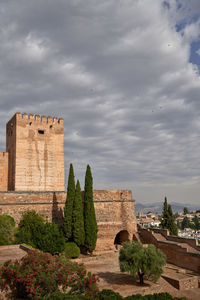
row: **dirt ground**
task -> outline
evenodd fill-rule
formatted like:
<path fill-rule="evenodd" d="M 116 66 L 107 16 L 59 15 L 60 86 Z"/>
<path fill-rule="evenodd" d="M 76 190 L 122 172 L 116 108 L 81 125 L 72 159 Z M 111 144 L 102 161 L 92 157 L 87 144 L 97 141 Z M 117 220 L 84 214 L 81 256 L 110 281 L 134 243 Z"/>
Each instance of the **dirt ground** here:
<path fill-rule="evenodd" d="M 119 267 L 118 258 L 119 252 L 111 252 L 103 255 L 98 255 L 91 257 L 82 256 L 81 258 L 74 260 L 84 264 L 87 270 L 98 275 L 99 279 L 98 285 L 100 289 L 111 289 L 119 293 L 123 296 L 126 296 L 139 293 L 143 295 L 157 293 L 166 292 L 170 293 L 173 297 L 181 297 L 185 296 L 190 300 L 200 300 L 200 288 L 183 291 L 178 290 L 172 286 L 165 280 L 161 277 L 156 284 L 149 281 L 145 281 L 145 284 L 141 287 L 138 282 L 138 281 L 133 278 L 129 274 L 121 273 Z M 172 265 L 168 265 L 164 272 L 169 274 L 169 270 L 177 267 Z M 0 300 L 4 300 L 7 299 L 6 294 L 0 291 Z M 16 256 L 16 249 L 15 252 L 15 256 L 13 253 L 12 259 L 20 258 Z M 189 272 L 190 274 L 193 272 Z"/>
<path fill-rule="evenodd" d="M 119 252 L 114 252 L 99 256 L 87 258 L 83 257 L 77 260 L 79 262 L 83 262 L 87 270 L 93 273 L 97 274 L 100 280 L 98 284 L 100 289 L 111 289 L 119 293 L 123 296 L 126 296 L 139 293 L 143 295 L 157 293 L 166 292 L 170 293 L 173 297 L 186 297 L 190 300 L 200 300 L 200 288 L 184 291 L 180 291 L 175 288 L 169 284 L 166 280 L 161 277 L 157 283 L 153 283 L 146 280 L 144 286 L 140 286 L 137 280 L 136 280 L 129 275 L 124 273 L 121 273 L 119 267 L 118 258 Z M 164 271 L 169 273 L 169 268 Z M 171 267 L 169 264 L 168 267 Z"/>

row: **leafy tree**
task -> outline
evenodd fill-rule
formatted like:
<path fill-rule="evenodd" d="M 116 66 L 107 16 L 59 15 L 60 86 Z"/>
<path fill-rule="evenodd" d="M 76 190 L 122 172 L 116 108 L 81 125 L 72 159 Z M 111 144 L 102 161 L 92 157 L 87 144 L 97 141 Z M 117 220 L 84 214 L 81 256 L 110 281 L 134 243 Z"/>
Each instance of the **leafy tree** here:
<path fill-rule="evenodd" d="M 75 195 L 73 210 L 72 218 L 73 220 L 73 226 L 72 233 L 73 241 L 79 246 L 84 245 L 85 237 L 84 225 L 83 208 L 81 190 L 79 180 L 77 180 Z"/>
<path fill-rule="evenodd" d="M 190 222 L 187 216 L 185 218 L 184 216 L 183 222 L 182 220 L 181 227 L 182 229 L 186 228 L 190 228 Z"/>
<path fill-rule="evenodd" d="M 200 223 L 198 217 L 195 215 L 193 219 L 192 220 L 192 221 L 194 225 L 194 229 L 196 230 L 200 230 Z"/>
<path fill-rule="evenodd" d="M 161 223 L 161 227 L 164 228 L 168 228 L 168 206 L 167 199 L 165 196 L 163 207 L 162 218 Z"/>
<path fill-rule="evenodd" d="M 170 233 L 170 235 L 177 235 L 178 233 L 177 225 L 175 223 L 175 218 L 172 211 L 171 205 L 168 205 L 167 200 L 166 196 L 163 204 L 163 208 L 161 224 L 161 228 L 168 229 Z"/>
<path fill-rule="evenodd" d="M 64 216 L 63 229 L 66 240 L 68 241 L 72 239 L 72 217 L 73 209 L 75 194 L 75 183 L 73 166 L 74 165 L 70 164 L 69 174 L 68 181 L 67 194 L 67 198 L 65 203 L 64 212 Z"/>
<path fill-rule="evenodd" d="M 171 236 L 172 235 L 176 235 L 177 237 L 178 233 L 178 229 L 176 224 L 175 223 L 175 218 L 172 211 L 171 205 L 168 205 L 168 228 Z"/>
<path fill-rule="evenodd" d="M 89 252 L 92 253 L 96 246 L 97 236 L 97 230 L 98 232 L 95 212 L 93 198 L 93 180 L 91 170 L 89 165 L 87 165 L 86 173 L 85 178 L 84 199 L 84 217 L 85 237 L 85 241 L 84 245 Z"/>
<path fill-rule="evenodd" d="M 184 207 L 183 210 L 183 214 L 185 215 L 189 213 L 189 211 L 187 207 Z"/>
<path fill-rule="evenodd" d="M 7 215 L 0 215 L 0 245 L 8 245 L 13 243 L 14 241 L 15 222 L 11 216 Z"/>
<path fill-rule="evenodd" d="M 134 277 L 139 276 L 140 284 L 144 284 L 144 276 L 147 276 L 147 278 L 152 280 L 155 282 L 157 281 L 162 273 L 162 268 L 166 263 L 166 257 L 164 253 L 151 244 L 146 247 L 142 247 L 144 246 L 140 243 L 132 241 L 132 243 L 126 242 L 122 244 L 122 248 L 120 250 L 119 258 L 120 270 L 123 272 L 128 272 Z"/>

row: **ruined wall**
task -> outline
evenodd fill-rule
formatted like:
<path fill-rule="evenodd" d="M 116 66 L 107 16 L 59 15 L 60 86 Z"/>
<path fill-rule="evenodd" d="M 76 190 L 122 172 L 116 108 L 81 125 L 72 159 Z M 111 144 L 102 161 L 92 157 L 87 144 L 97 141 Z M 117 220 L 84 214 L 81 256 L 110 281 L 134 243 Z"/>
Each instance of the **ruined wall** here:
<path fill-rule="evenodd" d="M 183 239 L 182 237 L 182 242 L 180 243 L 174 241 L 166 240 L 163 235 L 163 239 L 162 241 L 159 233 L 159 229 L 153 230 L 155 229 L 144 229 L 140 227 L 139 228 L 139 233 L 144 241 L 149 244 L 154 244 L 154 245 L 165 253 L 167 257 L 167 261 L 178 266 L 198 272 L 200 272 L 200 252 L 196 249 L 191 247 L 190 243 L 187 243 L 187 238 Z"/>
<path fill-rule="evenodd" d="M 129 239 L 132 240 L 133 234 L 137 231 L 134 204 L 131 191 L 123 190 L 94 190 L 94 202 L 96 215 L 98 226 L 98 237 L 96 250 L 105 250 L 114 249 L 114 240 L 117 233 L 123 230 L 127 231 L 129 235 Z M 49 221 L 53 221 L 61 224 L 63 215 L 63 210 L 66 199 L 66 192 L 0 192 L 0 214 L 6 214 L 10 215 L 19 223 L 22 213 L 28 210 L 33 209 L 47 217 Z"/>
<path fill-rule="evenodd" d="M 29 117 L 25 112 L 22 116 L 21 113 L 16 113 L 11 120 L 7 123 L 6 136 L 6 149 L 9 154 L 9 158 L 8 189 L 16 191 L 65 191 L 64 166 L 64 120 L 55 118 L 29 114 Z"/>
<path fill-rule="evenodd" d="M 7 191 L 8 189 L 8 153 L 4 152 L 0 152 L 0 191 Z"/>

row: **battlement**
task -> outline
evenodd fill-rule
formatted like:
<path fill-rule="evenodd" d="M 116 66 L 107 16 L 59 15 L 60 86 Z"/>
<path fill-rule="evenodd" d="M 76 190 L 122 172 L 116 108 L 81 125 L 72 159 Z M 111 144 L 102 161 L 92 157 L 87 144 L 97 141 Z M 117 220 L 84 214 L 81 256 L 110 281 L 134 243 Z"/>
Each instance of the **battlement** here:
<path fill-rule="evenodd" d="M 0 158 L 7 157 L 8 157 L 8 152 L 0 152 Z"/>
<path fill-rule="evenodd" d="M 64 122 L 63 118 L 59 118 L 55 117 L 41 115 L 35 114 L 37 115 L 29 114 L 25 113 L 17 112 L 14 117 L 16 116 L 16 120 L 18 121 L 22 121 L 24 120 L 25 122 L 30 121 L 31 125 L 30 123 L 31 126 L 32 122 L 36 123 L 47 124 L 52 124 L 59 125 L 63 127 L 64 126 Z"/>

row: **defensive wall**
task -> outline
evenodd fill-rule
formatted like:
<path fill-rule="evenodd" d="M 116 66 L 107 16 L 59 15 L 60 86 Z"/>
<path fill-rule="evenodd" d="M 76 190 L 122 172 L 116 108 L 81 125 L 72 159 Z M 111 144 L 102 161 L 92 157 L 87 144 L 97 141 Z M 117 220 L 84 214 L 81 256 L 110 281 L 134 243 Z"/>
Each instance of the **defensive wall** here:
<path fill-rule="evenodd" d="M 185 238 L 181 238 L 172 236 L 170 236 L 168 231 L 164 229 L 145 229 L 138 226 L 138 232 L 144 243 L 153 244 L 165 253 L 167 258 L 167 262 L 174 264 L 180 267 L 195 271 L 199 273 L 200 271 L 200 248 L 197 244 L 195 240 Z"/>
<path fill-rule="evenodd" d="M 24 113 L 16 113 L 8 122 L 6 126 L 6 152 L 0 152 L 0 160 L 3 164 L 0 170 L 0 190 L 19 191 L 65 191 L 64 164 L 64 121 L 62 118 L 41 116 Z"/>
<path fill-rule="evenodd" d="M 8 153 L 6 152 L 0 152 L 0 191 L 4 191 L 8 190 Z"/>
<path fill-rule="evenodd" d="M 117 236 L 117 243 L 129 240 L 131 241 L 137 230 L 134 206 L 134 202 L 131 191 L 127 190 L 94 190 L 94 203 L 98 227 L 98 236 L 96 250 L 109 250 L 114 249 L 114 242 Z M 18 224 L 24 211 L 33 209 L 48 218 L 49 221 L 53 221 L 57 223 L 61 223 L 63 218 L 63 210 L 67 195 L 66 192 L 33 192 L 20 192 L 8 191 L 6 192 L 0 191 L 0 214 L 6 214 L 11 215 Z"/>

